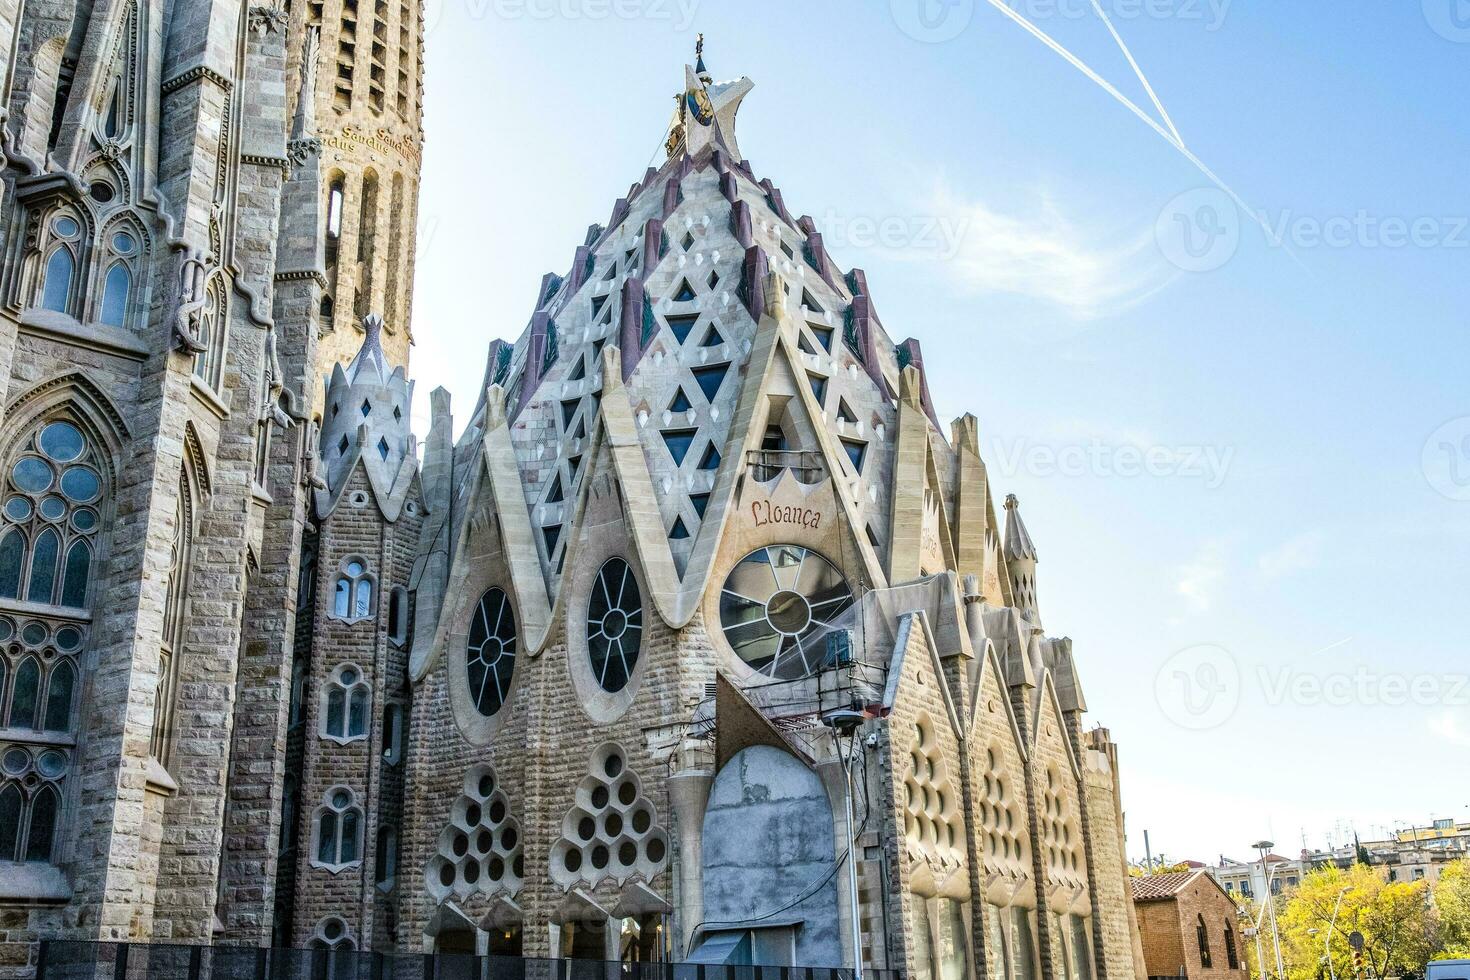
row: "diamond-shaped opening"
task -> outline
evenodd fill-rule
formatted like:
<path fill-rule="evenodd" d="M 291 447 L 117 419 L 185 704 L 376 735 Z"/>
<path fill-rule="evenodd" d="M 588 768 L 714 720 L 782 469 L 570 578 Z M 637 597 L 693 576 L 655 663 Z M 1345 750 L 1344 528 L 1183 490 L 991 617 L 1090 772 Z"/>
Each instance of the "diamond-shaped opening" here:
<path fill-rule="evenodd" d="M 546 503 L 556 503 L 564 501 L 564 492 L 561 478 L 559 473 L 554 479 L 549 492 L 546 498 Z"/>
<path fill-rule="evenodd" d="M 687 251 L 694 246 L 695 240 L 691 233 L 686 232 L 686 234 L 682 240 L 681 244 L 683 249 Z"/>
<path fill-rule="evenodd" d="M 697 515 L 702 519 L 705 515 L 706 511 L 711 495 L 710 493 L 690 494 L 689 499 Z"/>
<path fill-rule="evenodd" d="M 677 413 L 687 412 L 692 408 L 692 404 L 681 386 L 677 391 L 675 396 L 669 406 L 669 411 Z"/>
<path fill-rule="evenodd" d="M 675 520 L 674 524 L 669 533 L 669 540 L 680 540 L 689 538 L 690 534 L 681 517 Z"/>
<path fill-rule="evenodd" d="M 677 341 L 682 344 L 686 341 L 698 319 L 698 314 L 669 315 L 666 320 Z"/>
<path fill-rule="evenodd" d="M 867 448 L 867 443 L 855 440 L 843 439 L 841 442 L 855 470 L 861 475 Z"/>
<path fill-rule="evenodd" d="M 839 398 L 837 418 L 842 421 L 849 424 L 856 424 L 858 418 L 844 399 Z"/>
<path fill-rule="evenodd" d="M 721 280 L 717 271 L 712 271 L 707 281 L 707 283 L 710 289 L 714 289 L 718 285 Z"/>
<path fill-rule="evenodd" d="M 706 448 L 699 465 L 699 470 L 717 470 L 721 462 L 721 458 L 713 443 L 710 443 Z"/>
<path fill-rule="evenodd" d="M 827 378 L 814 374 L 808 373 L 808 380 L 814 395 L 819 404 L 824 404 L 828 381 Z"/>
<path fill-rule="evenodd" d="M 365 417 L 369 416 L 371 412 L 371 406 L 369 400 L 365 399 L 360 407 L 360 412 Z"/>
<path fill-rule="evenodd" d="M 561 410 L 563 429 L 569 428 L 572 421 L 580 404 L 580 399 L 570 399 L 561 402 Z"/>
<path fill-rule="evenodd" d="M 348 437 L 344 434 L 341 438 L 338 444 L 338 450 L 340 455 L 345 455 L 350 445 Z"/>
<path fill-rule="evenodd" d="M 399 407 L 395 406 L 393 412 L 393 416 L 396 421 L 401 421 L 402 417 L 402 413 Z"/>
<path fill-rule="evenodd" d="M 562 529 L 562 525 L 559 524 L 542 527 L 542 532 L 548 557 L 554 552 Z"/>
<path fill-rule="evenodd" d="M 828 327 L 814 324 L 808 324 L 814 336 L 826 351 L 830 352 L 832 348 L 833 329 Z"/>
<path fill-rule="evenodd" d="M 387 460 L 390 451 L 390 447 L 385 438 L 381 437 L 380 438 L 377 448 L 382 459 Z"/>
<path fill-rule="evenodd" d="M 333 419 L 339 414 L 340 410 L 340 404 L 334 402 L 331 407 L 331 412 Z"/>
<path fill-rule="evenodd" d="M 690 285 L 687 280 L 681 280 L 671 299 L 676 302 L 688 302 L 696 299 L 696 294 Z"/>
<path fill-rule="evenodd" d="M 708 401 L 713 402 L 720 389 L 730 367 L 728 362 L 726 363 L 693 369 L 692 373 Z"/>
<path fill-rule="evenodd" d="M 693 440 L 698 432 L 694 429 L 679 429 L 677 430 L 662 430 L 661 434 L 676 465 L 682 465 L 692 445 Z"/>
<path fill-rule="evenodd" d="M 725 342 L 723 337 L 715 326 L 712 325 L 707 332 L 700 346 L 705 347 L 712 347 L 721 345 Z"/>
<path fill-rule="evenodd" d="M 808 289 L 803 289 L 801 303 L 808 311 L 820 314 L 825 312 L 824 308 L 813 296 Z"/>

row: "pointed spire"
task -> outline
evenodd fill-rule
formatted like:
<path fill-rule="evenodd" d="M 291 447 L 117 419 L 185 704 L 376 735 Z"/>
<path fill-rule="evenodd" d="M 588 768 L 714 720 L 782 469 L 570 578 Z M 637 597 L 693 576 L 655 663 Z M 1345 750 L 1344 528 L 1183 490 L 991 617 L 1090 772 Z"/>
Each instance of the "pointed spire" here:
<path fill-rule="evenodd" d="M 1020 514 L 1018 498 L 1013 494 L 1006 496 L 1005 505 L 1007 511 L 1005 541 L 1006 556 L 1013 560 L 1022 560 L 1037 561 L 1036 550 Z"/>
<path fill-rule="evenodd" d="M 698 33 L 696 43 L 696 63 L 695 70 L 701 82 L 707 85 L 711 83 L 712 79 L 705 65 L 703 58 L 704 37 L 703 33 Z"/>
<path fill-rule="evenodd" d="M 371 369 L 376 373 L 378 381 L 386 381 L 391 373 L 386 362 L 381 343 L 381 333 L 384 326 L 384 321 L 381 315 L 373 313 L 363 317 L 364 338 L 361 348 L 348 367 L 346 372 L 348 380 L 353 383 L 358 382 L 364 371 Z"/>

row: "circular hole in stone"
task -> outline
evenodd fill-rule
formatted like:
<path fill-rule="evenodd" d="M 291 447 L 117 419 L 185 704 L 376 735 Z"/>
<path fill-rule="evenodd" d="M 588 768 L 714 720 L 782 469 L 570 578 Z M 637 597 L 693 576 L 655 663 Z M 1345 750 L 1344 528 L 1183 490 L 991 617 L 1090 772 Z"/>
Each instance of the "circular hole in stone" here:
<path fill-rule="evenodd" d="M 477 882 L 480 876 L 481 871 L 480 866 L 477 862 L 470 862 L 465 864 L 462 871 L 462 875 L 466 883 L 473 884 Z"/>
<path fill-rule="evenodd" d="M 623 771 L 623 760 L 618 754 L 614 753 L 609 755 L 605 761 L 604 768 L 606 775 L 610 778 L 615 778 Z"/>
<path fill-rule="evenodd" d="M 57 630 L 55 637 L 56 646 L 65 652 L 73 652 L 81 646 L 82 640 L 82 632 L 74 626 L 64 626 Z"/>
<path fill-rule="evenodd" d="M 600 810 L 606 807 L 609 801 L 609 794 L 607 788 L 603 786 L 598 786 L 591 792 L 591 800 L 593 808 Z"/>
<path fill-rule="evenodd" d="M 609 861 L 609 854 L 608 849 L 604 846 L 599 844 L 592 849 L 590 858 L 593 867 L 600 870 L 606 867 Z"/>
<path fill-rule="evenodd" d="M 578 824 L 578 836 L 584 841 L 590 841 L 595 834 L 595 821 L 590 817 L 582 817 Z"/>
<path fill-rule="evenodd" d="M 619 863 L 626 867 L 632 866 L 635 862 L 637 858 L 637 847 L 631 842 L 625 842 L 620 845 L 618 852 Z"/>
<path fill-rule="evenodd" d="M 30 756 L 24 749 L 12 748 L 5 753 L 0 759 L 0 768 L 12 775 L 18 775 L 26 771 L 30 762 Z"/>
<path fill-rule="evenodd" d="M 643 809 L 639 809 L 632 814 L 631 823 L 634 831 L 639 834 L 644 834 L 650 829 L 652 821 L 652 817 L 649 811 Z"/>
<path fill-rule="evenodd" d="M 465 834 L 456 832 L 451 843 L 452 850 L 456 857 L 462 857 L 467 853 L 469 846 L 469 840 Z"/>
<path fill-rule="evenodd" d="M 582 856 L 579 850 L 568 850 L 564 857 L 563 862 L 567 872 L 576 873 L 580 870 L 582 863 Z"/>
<path fill-rule="evenodd" d="M 38 509 L 42 517 L 51 521 L 59 521 L 65 516 L 67 508 L 66 502 L 56 495 L 48 495 L 40 501 Z"/>
<path fill-rule="evenodd" d="M 33 622 L 26 625 L 22 632 L 22 638 L 25 643 L 31 646 L 38 646 L 47 640 L 48 632 L 44 625 Z"/>
<path fill-rule="evenodd" d="M 518 840 L 518 835 L 515 827 L 505 827 L 501 833 L 501 845 L 504 850 L 509 851 L 514 849 Z"/>
<path fill-rule="evenodd" d="M 455 871 L 453 866 L 446 862 L 441 864 L 439 872 L 439 880 L 444 887 L 450 887 L 454 884 L 455 876 Z"/>
<path fill-rule="evenodd" d="M 480 853 L 484 854 L 490 851 L 493 845 L 493 835 L 487 830 L 481 830 L 476 836 L 476 850 Z"/>
<path fill-rule="evenodd" d="M 14 625 L 9 619 L 0 619 L 0 641 L 5 641 L 10 639 L 14 633 Z"/>
<path fill-rule="evenodd" d="M 512 866 L 512 872 L 514 876 L 519 879 L 524 877 L 524 867 L 523 856 L 518 855 L 513 859 Z"/>
<path fill-rule="evenodd" d="M 89 192 L 92 199 L 102 204 L 110 203 L 114 198 L 116 193 L 113 187 L 105 182 L 98 181 L 91 184 L 89 188 Z"/>
<path fill-rule="evenodd" d="M 20 522 L 30 518 L 32 511 L 32 505 L 28 498 L 16 496 L 9 499 L 5 505 L 5 515 L 13 521 Z"/>
<path fill-rule="evenodd" d="M 490 803 L 489 814 L 490 822 L 497 825 L 504 821 L 506 814 L 506 808 L 505 804 L 502 800 L 496 799 Z"/>
<path fill-rule="evenodd" d="M 482 816 L 480 805 L 472 803 L 466 807 L 465 814 L 465 821 L 468 825 L 473 826 L 479 824 Z"/>
<path fill-rule="evenodd" d="M 666 846 L 662 839 L 658 838 L 653 838 L 646 843 L 645 847 L 645 851 L 650 861 L 657 864 L 663 862 L 666 852 Z"/>
<path fill-rule="evenodd" d="M 504 863 L 502 859 L 498 857 L 492 857 L 489 862 L 488 869 L 488 875 L 491 880 L 498 882 L 503 878 L 505 869 Z"/>
<path fill-rule="evenodd" d="M 483 797 L 489 797 L 494 790 L 495 786 L 495 781 L 493 775 L 487 772 L 481 775 L 478 782 L 478 786 L 479 794 Z"/>
<path fill-rule="evenodd" d="M 606 815 L 604 822 L 605 831 L 608 837 L 615 837 L 622 832 L 623 821 L 621 816 L 615 812 L 611 812 Z"/>
<path fill-rule="evenodd" d="M 618 786 L 618 799 L 625 806 L 630 805 L 636 800 L 637 794 L 636 788 L 631 781 L 626 781 Z"/>

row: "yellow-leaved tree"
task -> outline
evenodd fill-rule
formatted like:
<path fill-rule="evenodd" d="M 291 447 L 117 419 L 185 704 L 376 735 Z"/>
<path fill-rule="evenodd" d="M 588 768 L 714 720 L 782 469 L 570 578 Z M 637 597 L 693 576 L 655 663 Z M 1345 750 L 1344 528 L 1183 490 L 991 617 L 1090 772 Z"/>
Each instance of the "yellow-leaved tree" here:
<path fill-rule="evenodd" d="M 1436 958 L 1470 958 L 1470 858 L 1462 858 L 1446 866 L 1443 870 L 1433 892 L 1433 900 L 1438 915 L 1440 935 L 1443 948 Z"/>
<path fill-rule="evenodd" d="M 1438 948 L 1435 918 L 1430 905 L 1426 881 L 1387 883 L 1370 867 L 1359 864 L 1346 869 L 1327 867 L 1309 873 L 1278 914 L 1289 980 L 1314 980 L 1334 976 L 1341 980 L 1358 975 L 1349 938 L 1354 931 L 1362 934 L 1364 975 L 1373 979 L 1420 973 Z"/>

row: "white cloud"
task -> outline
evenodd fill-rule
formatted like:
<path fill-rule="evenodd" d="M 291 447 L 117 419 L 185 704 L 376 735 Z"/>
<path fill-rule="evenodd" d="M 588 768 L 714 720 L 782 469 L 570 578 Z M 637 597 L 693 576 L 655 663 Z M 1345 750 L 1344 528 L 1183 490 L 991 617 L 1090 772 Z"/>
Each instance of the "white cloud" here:
<path fill-rule="evenodd" d="M 1082 227 L 1045 193 L 1030 206 L 1013 207 L 1007 214 L 983 201 L 963 197 L 946 187 L 935 193 L 933 203 L 945 226 L 959 231 L 946 267 L 964 288 L 981 293 L 1004 293 L 1052 303 L 1080 320 L 1119 313 L 1142 302 L 1174 281 L 1181 273 L 1165 264 L 1156 244 L 1152 223 L 1112 238 Z"/>
<path fill-rule="evenodd" d="M 1446 711 L 1438 715 L 1432 716 L 1427 723 L 1431 732 L 1441 740 L 1459 746 L 1470 747 L 1470 732 L 1461 725 L 1460 720 L 1453 712 Z"/>
<path fill-rule="evenodd" d="M 1261 555 L 1258 560 L 1258 566 L 1262 575 L 1271 579 L 1278 579 L 1289 575 L 1319 567 L 1321 563 L 1321 551 L 1325 540 L 1323 534 L 1314 531 L 1297 535 Z"/>
<path fill-rule="evenodd" d="M 1207 612 L 1212 606 L 1216 591 L 1225 576 L 1225 562 L 1222 544 L 1216 540 L 1205 544 L 1192 559 L 1180 567 L 1175 584 L 1175 592 L 1184 598 L 1192 612 Z"/>

